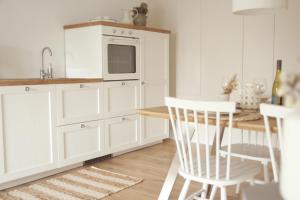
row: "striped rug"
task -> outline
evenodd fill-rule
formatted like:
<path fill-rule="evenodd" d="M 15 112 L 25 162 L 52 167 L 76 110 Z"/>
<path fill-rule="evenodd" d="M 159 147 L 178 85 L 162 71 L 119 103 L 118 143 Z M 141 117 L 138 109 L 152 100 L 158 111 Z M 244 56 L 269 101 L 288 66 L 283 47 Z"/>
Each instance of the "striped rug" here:
<path fill-rule="evenodd" d="M 94 166 L 90 166 L 69 171 L 66 173 L 56 176 L 25 185 L 18 188 L 7 190 L 0 192 L 0 199 L 11 200 L 98 200 L 125 189 L 137 184 L 141 182 L 142 179 L 124 175 L 111 172 L 100 169 Z"/>

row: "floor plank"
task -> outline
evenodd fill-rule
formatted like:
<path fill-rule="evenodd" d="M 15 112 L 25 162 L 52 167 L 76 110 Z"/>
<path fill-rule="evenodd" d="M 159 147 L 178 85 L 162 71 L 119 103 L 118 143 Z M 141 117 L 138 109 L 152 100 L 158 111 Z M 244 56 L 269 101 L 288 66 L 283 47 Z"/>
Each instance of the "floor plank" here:
<path fill-rule="evenodd" d="M 140 199 L 145 200 L 153 200 L 157 199 L 163 184 L 176 149 L 175 144 L 172 140 L 168 140 L 164 142 L 164 143 L 133 152 L 122 155 L 108 160 L 97 163 L 95 165 L 103 169 L 110 170 L 114 172 L 121 173 L 132 176 L 143 178 L 144 180 L 143 182 L 137 185 L 106 198 L 104 200 L 118 200 L 122 199 L 131 200 L 136 200 Z M 177 199 L 181 189 L 184 180 L 180 177 L 177 179 L 171 195 L 170 200 L 174 200 Z M 229 188 L 228 193 L 229 199 L 235 200 L 240 198 L 234 193 L 234 188 Z M 193 183 L 190 189 L 190 193 L 199 190 L 202 186 L 198 183 Z"/>

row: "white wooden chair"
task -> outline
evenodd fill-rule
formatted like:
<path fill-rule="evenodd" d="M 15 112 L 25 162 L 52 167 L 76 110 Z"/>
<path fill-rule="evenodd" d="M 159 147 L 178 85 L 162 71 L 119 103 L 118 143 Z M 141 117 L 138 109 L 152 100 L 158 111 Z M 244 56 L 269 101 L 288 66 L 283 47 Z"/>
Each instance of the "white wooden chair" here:
<path fill-rule="evenodd" d="M 227 200 L 226 189 L 227 186 L 236 185 L 249 180 L 253 180 L 256 175 L 260 172 L 260 165 L 254 162 L 248 161 L 243 162 L 239 159 L 231 158 L 231 150 L 230 146 L 231 142 L 231 137 L 233 113 L 235 112 L 235 103 L 231 102 L 207 102 L 183 100 L 172 98 L 166 98 L 165 102 L 168 107 L 170 117 L 176 143 L 177 151 L 180 163 L 179 173 L 185 180 L 182 190 L 179 197 L 179 200 L 188 199 L 192 199 L 197 195 L 202 194 L 201 197 L 206 197 L 206 189 L 209 184 L 213 186 L 210 199 L 213 199 L 218 188 L 221 188 L 221 200 Z M 221 113 L 227 113 L 229 117 L 228 133 L 228 141 L 229 147 L 227 152 L 228 154 L 227 158 L 222 158 L 220 154 L 220 145 Z M 209 136 L 208 128 L 209 126 L 209 120 L 208 116 L 211 112 L 215 113 L 216 119 L 216 155 L 210 155 Z M 201 191 L 192 195 L 186 199 L 186 197 L 191 181 L 203 183 L 203 187 Z M 192 123 L 195 129 L 194 135 L 196 138 L 196 143 L 191 143 L 191 135 L 189 127 Z M 204 114 L 204 131 L 200 131 L 198 127 L 199 117 Z M 201 132 L 205 137 L 205 148 L 201 148 L 200 143 L 200 136 Z"/>
<path fill-rule="evenodd" d="M 264 181 L 256 180 L 255 183 L 266 183 L 270 182 L 270 179 L 268 167 L 271 162 L 272 162 L 272 167 L 274 170 L 275 159 L 280 157 L 280 151 L 282 130 L 281 129 L 282 125 L 282 121 L 288 113 L 289 113 L 293 110 L 285 107 L 267 104 L 261 104 L 260 109 L 261 109 L 261 113 L 264 117 L 265 126 L 266 128 L 266 133 L 257 133 L 259 132 L 251 133 L 250 131 L 246 131 L 247 137 L 248 138 L 246 142 L 242 137 L 241 143 L 231 145 L 231 156 L 236 157 L 243 159 L 257 161 L 261 163 L 263 167 L 264 171 Z M 269 117 L 273 117 L 276 118 L 276 122 L 278 127 L 280 127 L 279 134 L 278 132 L 275 139 L 272 134 L 268 134 L 268 127 L 270 132 L 268 121 Z M 228 146 L 223 146 L 221 152 L 223 155 L 228 153 L 226 153 Z M 277 171 L 273 170 L 274 180 L 277 181 L 278 177 Z M 251 135 L 254 135 L 254 140 L 256 141 L 251 140 Z M 270 148 L 273 151 L 271 156 Z M 274 159 L 274 161 L 272 161 L 272 156 Z M 242 136 L 245 134 L 242 132 Z M 237 188 L 237 192 L 240 190 Z"/>
<path fill-rule="evenodd" d="M 293 109 L 281 106 L 265 104 L 261 104 L 260 107 L 260 111 L 264 118 L 265 127 L 268 146 L 269 152 L 269 157 L 271 160 L 272 167 L 274 179 L 275 182 L 278 182 L 279 176 L 279 171 L 278 166 L 279 166 L 275 157 L 275 153 L 274 148 L 272 144 L 271 135 L 272 131 L 270 128 L 270 123 L 269 119 L 271 118 L 275 118 L 276 119 L 277 131 L 278 140 L 280 153 L 280 158 L 283 159 L 282 154 L 283 156 L 282 152 L 284 151 L 282 143 L 283 141 L 283 121 L 286 117 L 289 114 L 294 111 Z"/>

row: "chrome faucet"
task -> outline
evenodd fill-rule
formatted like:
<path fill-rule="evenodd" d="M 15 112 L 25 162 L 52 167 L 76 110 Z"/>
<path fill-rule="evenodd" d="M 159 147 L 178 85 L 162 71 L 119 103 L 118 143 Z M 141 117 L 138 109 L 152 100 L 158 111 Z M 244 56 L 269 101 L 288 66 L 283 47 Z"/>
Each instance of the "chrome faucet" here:
<path fill-rule="evenodd" d="M 40 71 L 40 78 L 42 79 L 46 79 L 53 78 L 53 72 L 52 65 L 51 62 L 47 70 L 45 70 L 44 61 L 44 55 L 46 51 L 48 51 L 51 57 L 52 55 L 52 51 L 49 47 L 45 47 L 44 49 L 43 47 L 42 54 L 42 69 Z"/>

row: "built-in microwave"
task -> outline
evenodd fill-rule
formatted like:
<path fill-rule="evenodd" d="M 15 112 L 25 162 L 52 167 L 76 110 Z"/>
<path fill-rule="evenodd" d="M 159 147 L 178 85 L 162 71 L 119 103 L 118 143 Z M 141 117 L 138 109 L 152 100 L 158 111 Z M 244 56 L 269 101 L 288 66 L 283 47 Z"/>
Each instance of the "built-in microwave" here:
<path fill-rule="evenodd" d="M 103 35 L 103 49 L 102 47 L 103 53 L 103 60 L 102 64 L 103 68 L 103 72 L 102 70 L 104 80 L 108 81 L 113 80 L 125 80 L 140 79 L 140 38 L 122 36 L 116 35 Z"/>

